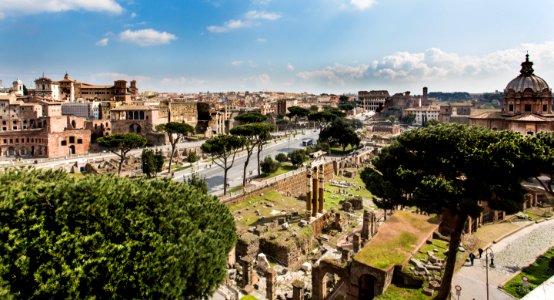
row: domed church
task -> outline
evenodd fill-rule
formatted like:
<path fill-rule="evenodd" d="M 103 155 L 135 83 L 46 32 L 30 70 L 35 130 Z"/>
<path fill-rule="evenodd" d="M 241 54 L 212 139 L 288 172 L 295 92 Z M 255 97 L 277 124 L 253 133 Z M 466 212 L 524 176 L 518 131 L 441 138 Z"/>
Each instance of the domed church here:
<path fill-rule="evenodd" d="M 494 130 L 508 130 L 515 131 L 525 134 L 534 134 L 543 131 L 554 131 L 554 115 L 552 111 L 552 92 L 545 80 L 534 74 L 533 64 L 529 59 L 528 53 L 526 59 L 521 65 L 520 75 L 508 83 L 504 91 L 504 96 L 503 107 L 501 111 L 491 111 L 478 114 L 469 118 L 469 124 L 487 127 Z"/>

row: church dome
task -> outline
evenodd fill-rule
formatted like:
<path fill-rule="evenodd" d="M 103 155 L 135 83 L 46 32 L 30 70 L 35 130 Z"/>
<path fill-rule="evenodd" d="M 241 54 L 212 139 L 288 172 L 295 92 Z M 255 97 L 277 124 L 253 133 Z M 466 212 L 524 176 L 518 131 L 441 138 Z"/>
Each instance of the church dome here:
<path fill-rule="evenodd" d="M 518 92 L 522 92 L 529 88 L 534 92 L 540 92 L 546 89 L 549 89 L 549 87 L 545 80 L 538 76 L 534 75 L 534 71 L 532 67 L 533 63 L 529 61 L 529 56 L 527 53 L 526 57 L 526 61 L 521 64 L 522 68 L 518 77 L 509 82 L 505 90 L 507 93 L 510 89 L 517 93 Z"/>

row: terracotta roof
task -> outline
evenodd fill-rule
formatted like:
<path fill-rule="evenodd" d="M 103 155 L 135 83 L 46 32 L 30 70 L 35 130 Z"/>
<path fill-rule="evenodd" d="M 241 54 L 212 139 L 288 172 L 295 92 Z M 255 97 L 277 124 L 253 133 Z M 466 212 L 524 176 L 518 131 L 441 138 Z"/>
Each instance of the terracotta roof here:
<path fill-rule="evenodd" d="M 132 105 L 124 105 L 126 106 L 121 106 L 114 108 L 111 109 L 111 111 L 120 111 L 137 110 L 156 110 L 158 109 L 151 106 Z"/>
<path fill-rule="evenodd" d="M 502 114 L 501 116 L 501 111 L 485 111 L 483 112 L 477 112 L 474 114 L 470 115 L 469 119 L 503 119 Z"/>
<path fill-rule="evenodd" d="M 509 118 L 510 120 L 515 121 L 534 122 L 547 122 L 549 121 L 545 118 L 535 114 L 525 114 L 521 115 L 517 115 Z"/>

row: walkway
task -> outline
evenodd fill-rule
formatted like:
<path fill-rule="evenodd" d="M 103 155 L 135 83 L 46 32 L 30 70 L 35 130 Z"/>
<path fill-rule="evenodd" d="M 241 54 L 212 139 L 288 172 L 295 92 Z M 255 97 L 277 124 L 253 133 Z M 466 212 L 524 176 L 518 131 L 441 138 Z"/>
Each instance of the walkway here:
<path fill-rule="evenodd" d="M 541 255 L 554 245 L 554 219 L 527 227 L 491 246 L 494 253 L 494 261 L 496 268 L 493 269 L 489 268 L 489 300 L 496 300 L 513 299 L 511 296 L 496 288 L 524 268 L 532 263 L 537 257 Z M 467 262 L 454 276 L 452 283 L 452 294 L 456 295 L 454 288 L 457 284 L 462 287 L 461 294 L 458 300 L 486 299 L 486 279 L 485 256 L 483 252 L 483 258 L 475 260 L 475 265 L 470 267 Z M 458 299 L 454 295 L 453 299 Z"/>

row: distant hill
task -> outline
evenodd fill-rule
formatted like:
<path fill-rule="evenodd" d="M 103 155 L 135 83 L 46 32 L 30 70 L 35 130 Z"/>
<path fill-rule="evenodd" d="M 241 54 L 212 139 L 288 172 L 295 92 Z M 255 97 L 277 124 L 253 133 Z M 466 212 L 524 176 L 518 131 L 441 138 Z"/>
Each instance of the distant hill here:
<path fill-rule="evenodd" d="M 439 99 L 439 101 L 450 102 L 456 102 L 469 101 L 473 99 L 473 98 L 469 93 L 465 92 L 454 92 L 450 93 L 440 92 L 430 92 L 427 97 Z"/>

